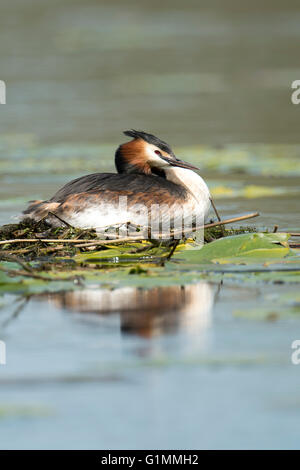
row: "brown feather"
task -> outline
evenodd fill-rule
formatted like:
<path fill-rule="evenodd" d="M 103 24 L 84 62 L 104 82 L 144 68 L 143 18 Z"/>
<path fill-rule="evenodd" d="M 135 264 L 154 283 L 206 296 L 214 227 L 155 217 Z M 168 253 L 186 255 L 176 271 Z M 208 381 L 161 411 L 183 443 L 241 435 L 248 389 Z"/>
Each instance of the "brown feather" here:
<path fill-rule="evenodd" d="M 124 144 L 120 147 L 122 157 L 127 164 L 127 165 L 131 165 L 139 169 L 140 172 L 146 174 L 151 174 L 151 168 L 147 160 L 147 156 L 145 150 L 145 146 L 148 144 L 144 140 L 140 139 L 135 139 L 131 141 Z"/>

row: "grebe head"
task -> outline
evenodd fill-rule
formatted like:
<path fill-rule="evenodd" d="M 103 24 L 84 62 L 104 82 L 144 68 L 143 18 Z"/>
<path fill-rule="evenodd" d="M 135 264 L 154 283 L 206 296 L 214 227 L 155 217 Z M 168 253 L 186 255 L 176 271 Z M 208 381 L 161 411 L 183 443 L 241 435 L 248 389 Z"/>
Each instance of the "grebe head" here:
<path fill-rule="evenodd" d="M 165 171 L 171 167 L 179 167 L 191 170 L 198 170 L 198 168 L 177 158 L 168 144 L 155 136 L 151 134 L 142 131 L 130 130 L 128 131 L 124 131 L 124 134 L 133 138 L 131 141 L 120 145 L 115 154 L 115 163 L 118 173 L 133 173 L 156 174 L 164 176 Z"/>

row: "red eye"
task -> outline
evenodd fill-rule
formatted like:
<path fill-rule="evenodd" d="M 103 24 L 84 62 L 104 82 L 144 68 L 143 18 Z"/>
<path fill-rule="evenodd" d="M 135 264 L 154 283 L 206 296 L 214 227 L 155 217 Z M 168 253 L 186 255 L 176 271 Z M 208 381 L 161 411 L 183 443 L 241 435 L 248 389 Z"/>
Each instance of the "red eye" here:
<path fill-rule="evenodd" d="M 160 156 L 162 155 L 160 151 L 159 150 L 155 150 L 155 153 Z"/>

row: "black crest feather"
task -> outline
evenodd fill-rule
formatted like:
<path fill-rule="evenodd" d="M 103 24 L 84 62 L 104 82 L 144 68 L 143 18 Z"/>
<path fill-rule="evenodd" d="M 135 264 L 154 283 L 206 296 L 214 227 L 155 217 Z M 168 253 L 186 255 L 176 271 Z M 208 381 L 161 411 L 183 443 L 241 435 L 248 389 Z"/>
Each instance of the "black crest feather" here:
<path fill-rule="evenodd" d="M 175 157 L 175 156 L 171 148 L 167 143 L 153 135 L 142 131 L 138 131 L 133 129 L 125 131 L 124 130 L 124 134 L 135 139 L 142 139 L 147 142 L 151 144 L 155 145 L 162 150 Z"/>

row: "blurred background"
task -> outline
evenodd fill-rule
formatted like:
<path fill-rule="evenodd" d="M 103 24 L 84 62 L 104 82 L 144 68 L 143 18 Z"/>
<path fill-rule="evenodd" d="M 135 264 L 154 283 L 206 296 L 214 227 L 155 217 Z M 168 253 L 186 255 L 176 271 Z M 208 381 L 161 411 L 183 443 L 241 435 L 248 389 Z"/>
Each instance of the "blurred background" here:
<path fill-rule="evenodd" d="M 1 107 L 1 133 L 31 134 L 44 144 L 63 142 L 88 142 L 119 143 L 121 131 L 129 127 L 136 127 L 157 133 L 175 145 L 206 144 L 218 144 L 244 142 L 298 143 L 299 109 L 291 104 L 291 82 L 300 77 L 300 68 L 298 63 L 300 6 L 298 1 L 254 1 L 218 0 L 159 1 L 53 0 L 1 0 L 1 29 L 0 33 L 1 79 L 7 82 L 7 107 Z"/>
<path fill-rule="evenodd" d="M 112 171 L 114 151 L 126 139 L 122 131 L 133 127 L 155 134 L 172 145 L 177 155 L 200 166 L 223 217 L 257 209 L 262 215 L 252 223 L 260 229 L 278 224 L 280 230 L 299 231 L 300 159 L 300 106 L 291 104 L 292 82 L 300 78 L 299 52 L 300 40 L 300 6 L 298 1 L 172 0 L 0 0 L 0 77 L 7 85 L 7 105 L 0 105 L 0 224 L 12 222 L 30 199 L 47 198 L 71 178 L 97 171 Z M 300 327 L 296 317 L 268 322 L 261 320 L 286 293 L 286 285 L 224 282 L 219 278 L 213 282 L 199 281 L 193 285 L 164 287 L 143 290 L 130 286 L 113 290 L 108 288 L 24 298 L 10 294 L 0 297 L 0 338 L 6 341 L 8 364 L 0 369 L 0 448 L 297 448 L 299 442 L 300 402 L 296 392 L 300 384 L 299 370 L 290 364 L 290 345 Z M 282 311 L 290 308 L 290 297 L 284 297 Z M 297 283 L 293 288 L 293 303 L 298 289 Z"/>

